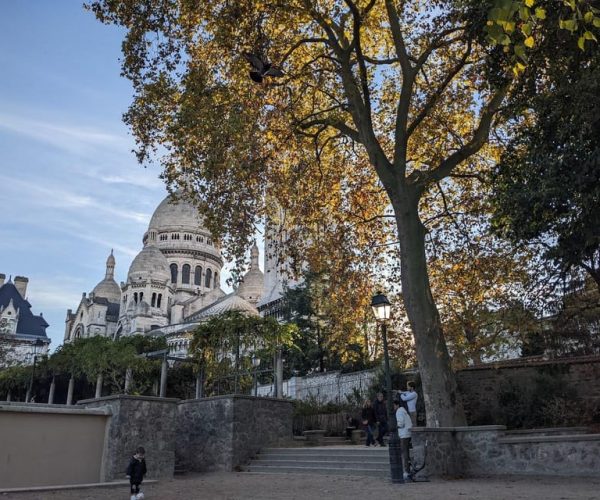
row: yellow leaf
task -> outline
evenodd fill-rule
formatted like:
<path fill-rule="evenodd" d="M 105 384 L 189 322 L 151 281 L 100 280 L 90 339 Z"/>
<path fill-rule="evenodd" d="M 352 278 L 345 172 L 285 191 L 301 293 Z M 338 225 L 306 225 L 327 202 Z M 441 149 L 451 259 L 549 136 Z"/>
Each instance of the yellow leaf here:
<path fill-rule="evenodd" d="M 531 8 L 531 6 L 532 8 L 535 2 L 535 0 L 525 0 L 525 4 L 526 6 Z"/>
<path fill-rule="evenodd" d="M 531 48 L 534 46 L 535 42 L 533 37 L 531 36 L 529 36 L 529 37 L 525 39 L 524 44 L 526 46 L 529 48 Z"/>

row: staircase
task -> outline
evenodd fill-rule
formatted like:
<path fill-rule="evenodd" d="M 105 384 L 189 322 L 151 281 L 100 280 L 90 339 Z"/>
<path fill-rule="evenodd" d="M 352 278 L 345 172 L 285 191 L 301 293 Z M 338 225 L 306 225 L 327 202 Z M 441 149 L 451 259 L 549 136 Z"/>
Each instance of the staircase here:
<path fill-rule="evenodd" d="M 348 445 L 330 446 L 303 448 L 268 448 L 261 451 L 246 468 L 246 472 L 261 473 L 293 473 L 361 476 L 374 476 L 387 477 L 390 472 L 388 448 L 374 448 L 362 446 L 352 446 Z"/>

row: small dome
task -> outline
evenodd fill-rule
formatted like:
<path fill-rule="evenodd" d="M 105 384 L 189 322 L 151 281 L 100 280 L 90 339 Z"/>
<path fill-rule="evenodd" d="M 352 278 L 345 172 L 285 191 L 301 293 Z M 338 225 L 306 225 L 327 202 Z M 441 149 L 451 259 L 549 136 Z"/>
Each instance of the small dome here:
<path fill-rule="evenodd" d="M 252 304 L 256 304 L 262 296 L 264 284 L 264 274 L 259 268 L 258 262 L 259 256 L 259 250 L 255 243 L 251 250 L 251 262 L 249 271 L 244 275 L 235 293 L 237 295 Z"/>
<path fill-rule="evenodd" d="M 202 230 L 208 232 L 205 228 L 196 208 L 190 202 L 183 200 L 174 200 L 170 194 L 158 205 L 151 219 L 148 227 L 157 231 L 176 230 L 182 230 L 197 231 Z"/>
<path fill-rule="evenodd" d="M 148 245 L 135 257 L 129 269 L 128 276 L 128 281 L 133 282 L 143 280 L 155 279 L 156 280 L 165 281 L 170 280 L 169 265 L 163 253 L 154 245 Z"/>
<path fill-rule="evenodd" d="M 119 286 L 114 279 L 110 278 L 106 278 L 98 283 L 92 292 L 96 297 L 106 298 L 109 302 L 118 303 L 120 302 L 121 295 L 121 291 Z"/>
<path fill-rule="evenodd" d="M 228 312 L 235 311 L 252 316 L 259 316 L 257 309 L 250 303 L 234 293 L 232 293 L 224 297 L 216 302 L 193 314 L 186 318 L 186 321 L 194 321 Z"/>

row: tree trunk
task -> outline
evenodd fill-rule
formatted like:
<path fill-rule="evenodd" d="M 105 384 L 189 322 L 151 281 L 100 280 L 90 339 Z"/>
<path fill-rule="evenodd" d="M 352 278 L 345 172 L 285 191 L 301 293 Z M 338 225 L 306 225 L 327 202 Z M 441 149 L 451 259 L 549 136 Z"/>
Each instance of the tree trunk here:
<path fill-rule="evenodd" d="M 131 368 L 127 368 L 125 374 L 124 393 L 128 394 L 131 387 L 133 375 L 132 369 Z"/>
<path fill-rule="evenodd" d="M 413 331 L 427 417 L 427 426 L 432 427 L 460 426 L 467 425 L 462 404 L 457 389 L 456 380 L 450 364 L 450 360 L 442 330 L 440 318 L 430 290 L 425 251 L 425 229 L 418 215 L 418 197 L 403 196 L 392 200 L 394 208 L 401 250 L 401 278 L 403 298 L 408 317 Z"/>

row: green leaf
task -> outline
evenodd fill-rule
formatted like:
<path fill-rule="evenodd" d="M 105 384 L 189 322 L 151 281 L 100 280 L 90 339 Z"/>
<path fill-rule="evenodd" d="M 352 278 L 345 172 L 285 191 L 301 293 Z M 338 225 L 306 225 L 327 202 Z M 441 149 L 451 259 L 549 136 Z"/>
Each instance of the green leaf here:
<path fill-rule="evenodd" d="M 577 29 L 578 25 L 577 21 L 573 19 L 570 19 L 566 20 L 560 20 L 559 23 L 559 27 L 562 29 L 569 30 L 567 31 L 573 32 Z"/>
<path fill-rule="evenodd" d="M 582 35 L 578 40 L 578 47 L 582 50 L 584 50 L 585 46 L 585 39 Z"/>
<path fill-rule="evenodd" d="M 587 11 L 584 16 L 584 20 L 586 23 L 590 23 L 593 22 L 594 16 L 592 12 L 591 11 Z"/>
<path fill-rule="evenodd" d="M 528 58 L 527 58 L 525 46 L 522 44 L 517 44 L 519 45 L 515 45 L 514 50 L 516 56 L 520 59 L 526 63 Z"/>
<path fill-rule="evenodd" d="M 593 22 L 594 27 L 600 28 L 600 18 L 596 17 L 594 17 Z"/>
<path fill-rule="evenodd" d="M 583 35 L 584 39 L 588 40 L 592 40 L 597 41 L 597 39 L 595 35 L 591 32 L 589 31 L 585 31 Z"/>
<path fill-rule="evenodd" d="M 527 23 L 524 23 L 521 27 L 521 32 L 527 37 L 529 37 L 531 34 L 532 29 L 531 24 Z"/>
<path fill-rule="evenodd" d="M 542 20 L 546 18 L 546 12 L 544 8 L 538 7 L 535 10 L 535 15 L 538 19 Z"/>
<path fill-rule="evenodd" d="M 519 16 L 522 21 L 526 21 L 528 20 L 530 16 L 530 12 L 529 8 L 525 7 L 521 7 L 519 10 Z"/>

